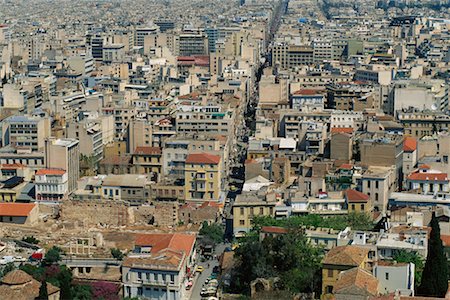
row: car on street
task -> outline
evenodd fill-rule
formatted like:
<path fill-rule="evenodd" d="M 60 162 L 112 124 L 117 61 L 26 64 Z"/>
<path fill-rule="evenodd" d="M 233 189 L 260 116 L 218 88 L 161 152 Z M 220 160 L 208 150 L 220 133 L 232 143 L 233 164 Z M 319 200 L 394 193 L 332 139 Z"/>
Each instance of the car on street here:
<path fill-rule="evenodd" d="M 197 266 L 196 268 L 196 272 L 202 273 L 204 271 L 204 267 L 202 266 Z"/>

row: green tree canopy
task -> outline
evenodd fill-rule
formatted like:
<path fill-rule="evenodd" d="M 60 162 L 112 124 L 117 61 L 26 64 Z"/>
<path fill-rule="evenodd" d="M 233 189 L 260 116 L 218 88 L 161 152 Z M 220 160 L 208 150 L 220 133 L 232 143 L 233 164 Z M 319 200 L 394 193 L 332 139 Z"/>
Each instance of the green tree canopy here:
<path fill-rule="evenodd" d="M 118 260 L 122 260 L 124 256 L 124 255 L 121 250 L 116 248 L 112 248 L 111 251 L 110 249 L 112 257 Z"/>
<path fill-rule="evenodd" d="M 39 291 L 39 296 L 35 299 L 40 300 L 48 300 L 48 294 L 47 283 L 45 279 L 43 281 L 42 279 L 41 285 Z"/>
<path fill-rule="evenodd" d="M 47 264 L 53 264 L 59 262 L 61 259 L 61 252 L 62 252 L 60 248 L 53 246 L 55 247 L 53 247 L 47 251 L 46 255 L 45 253 L 44 262 Z"/>
<path fill-rule="evenodd" d="M 418 294 L 424 296 L 442 298 L 445 296 L 448 288 L 448 271 L 447 260 L 444 253 L 444 249 L 440 235 L 439 223 L 434 213 L 431 220 L 431 230 L 430 237 L 428 241 L 428 251 L 425 266 L 422 275 L 422 282 L 418 289 Z"/>
<path fill-rule="evenodd" d="M 209 225 L 208 222 L 204 221 L 202 225 L 202 227 L 199 232 L 199 234 L 205 236 L 209 238 L 216 243 L 223 241 L 224 232 L 222 226 L 216 223 Z"/>

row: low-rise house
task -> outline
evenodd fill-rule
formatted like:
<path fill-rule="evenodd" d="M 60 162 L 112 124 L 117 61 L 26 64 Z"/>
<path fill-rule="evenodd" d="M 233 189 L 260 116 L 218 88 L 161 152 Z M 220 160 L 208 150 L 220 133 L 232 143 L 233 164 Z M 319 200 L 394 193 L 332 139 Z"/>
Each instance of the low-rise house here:
<path fill-rule="evenodd" d="M 163 299 L 180 300 L 185 298 L 186 289 L 185 288 L 190 276 L 194 274 L 194 266 L 196 257 L 195 244 L 196 236 L 192 234 L 184 234 L 180 233 L 168 234 L 155 233 L 153 234 L 136 234 L 134 251 L 124 259 L 122 271 L 122 280 L 124 287 L 124 297 L 136 297 L 148 299 Z"/>
<path fill-rule="evenodd" d="M 21 270 L 13 270 L 5 275 L 1 280 L 0 289 L 0 294 L 2 298 L 7 299 L 14 299 L 33 300 L 38 298 L 40 294 L 40 288 L 42 283 L 34 279 L 32 276 Z M 60 289 L 47 281 L 47 286 L 48 300 L 60 300 Z"/>
<path fill-rule="evenodd" d="M 349 189 L 345 192 L 345 196 L 347 203 L 349 212 L 364 213 L 368 213 L 372 211 L 370 197 L 367 195 L 361 192 L 357 191 L 353 189 Z"/>
<path fill-rule="evenodd" d="M 373 273 L 380 283 L 379 290 L 383 294 L 399 292 L 401 295 L 408 296 L 414 296 L 415 265 L 412 263 L 400 263 L 393 261 L 379 261 L 374 268 Z"/>
<path fill-rule="evenodd" d="M 61 169 L 41 169 L 36 172 L 35 177 L 36 200 L 41 201 L 60 201 L 64 199 L 67 195 L 68 191 L 68 176 L 66 171 Z"/>
<path fill-rule="evenodd" d="M 377 296 L 378 294 L 379 281 L 369 272 L 361 268 L 357 267 L 349 270 L 344 271 L 339 274 L 339 277 L 335 285 L 333 293 L 336 300 L 345 300 L 349 299 L 356 300 L 365 300 L 371 297 Z"/>
<path fill-rule="evenodd" d="M 365 269 L 370 269 L 369 249 L 364 247 L 350 245 L 346 246 L 339 246 L 332 249 L 327 253 L 323 261 L 322 278 L 322 294 L 329 294 L 334 292 L 334 289 L 339 278 L 339 274 L 344 271 L 357 267 Z"/>
<path fill-rule="evenodd" d="M 39 214 L 39 209 L 37 204 L 31 203 L 0 203 L 0 223 L 27 224 L 34 224 L 38 220 Z"/>
<path fill-rule="evenodd" d="M 151 182 L 146 175 L 130 174 L 126 174 L 122 175 L 109 175 L 104 178 L 101 184 L 101 195 L 103 199 L 107 199 L 117 201 L 124 201 L 128 202 L 133 205 L 138 205 L 147 202 L 150 198 L 150 184 Z"/>
<path fill-rule="evenodd" d="M 447 174 L 437 170 L 433 170 L 427 165 L 420 165 L 419 168 L 408 176 L 406 182 L 407 188 L 410 190 L 416 190 L 420 193 L 425 194 L 446 193 L 449 192 L 449 185 L 450 181 Z"/>

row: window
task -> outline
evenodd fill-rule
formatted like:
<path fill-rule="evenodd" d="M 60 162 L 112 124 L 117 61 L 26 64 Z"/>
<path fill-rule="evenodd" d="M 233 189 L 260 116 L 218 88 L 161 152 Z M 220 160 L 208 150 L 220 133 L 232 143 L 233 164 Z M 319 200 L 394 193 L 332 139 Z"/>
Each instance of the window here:
<path fill-rule="evenodd" d="M 143 291 L 142 287 L 138 287 L 137 289 L 137 293 L 140 297 L 141 296 L 143 295 Z"/>
<path fill-rule="evenodd" d="M 355 209 L 355 204 L 352 204 L 351 207 L 352 211 L 356 210 Z"/>
<path fill-rule="evenodd" d="M 171 274 L 170 277 L 170 282 L 173 283 L 175 282 L 175 275 Z"/>
<path fill-rule="evenodd" d="M 138 274 L 138 279 L 142 279 L 142 273 L 140 272 L 136 273 Z"/>
<path fill-rule="evenodd" d="M 146 273 L 146 280 L 149 281 L 150 281 L 150 273 Z"/>
<path fill-rule="evenodd" d="M 375 193 L 375 201 L 378 201 L 379 199 L 379 194 L 377 193 Z"/>
<path fill-rule="evenodd" d="M 264 208 L 262 207 L 260 207 L 259 212 L 260 215 L 263 215 L 264 213 Z"/>
<path fill-rule="evenodd" d="M 386 272 L 385 275 L 385 279 L 388 280 L 389 280 L 389 273 Z"/>
<path fill-rule="evenodd" d="M 375 188 L 378 189 L 379 187 L 379 181 L 375 181 Z"/>
<path fill-rule="evenodd" d="M 240 214 L 243 215 L 244 215 L 244 209 L 242 206 L 240 209 Z"/>
<path fill-rule="evenodd" d="M 241 225 L 245 225 L 245 220 L 240 220 L 239 224 Z"/>
<path fill-rule="evenodd" d="M 367 188 L 371 188 L 371 182 L 369 179 L 367 182 Z"/>
<path fill-rule="evenodd" d="M 365 209 L 365 205 L 363 204 L 361 204 L 361 211 L 364 211 Z"/>

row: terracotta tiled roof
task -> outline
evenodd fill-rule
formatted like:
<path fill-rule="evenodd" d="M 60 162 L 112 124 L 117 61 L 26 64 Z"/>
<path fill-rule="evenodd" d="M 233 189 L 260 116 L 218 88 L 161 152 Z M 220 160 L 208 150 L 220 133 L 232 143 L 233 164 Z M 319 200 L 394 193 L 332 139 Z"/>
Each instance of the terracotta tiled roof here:
<path fill-rule="evenodd" d="M 369 196 L 363 193 L 353 189 L 349 189 L 345 191 L 345 194 L 348 202 L 354 202 L 352 203 L 359 202 L 366 202 L 369 200 Z"/>
<path fill-rule="evenodd" d="M 65 170 L 59 169 L 39 169 L 36 173 L 36 175 L 60 175 L 60 176 L 65 174 L 66 172 Z"/>
<path fill-rule="evenodd" d="M 23 271 L 19 270 L 14 270 L 5 275 L 5 276 L 2 280 L 3 285 L 0 285 L 0 294 L 2 299 L 18 299 L 29 300 L 37 298 L 39 296 L 39 292 L 41 285 L 41 283 L 34 279 L 29 275 Z M 47 289 L 48 295 L 53 295 L 59 292 L 59 288 L 47 282 Z"/>
<path fill-rule="evenodd" d="M 377 295 L 378 291 L 378 287 L 379 283 L 377 278 L 376 278 L 370 273 L 360 268 L 354 268 L 340 273 L 339 278 L 336 283 L 334 287 L 334 293 L 337 294 L 341 293 L 345 294 L 347 289 L 350 288 L 355 287 L 361 290 L 361 295 L 365 295 L 366 292 L 373 296 Z"/>
<path fill-rule="evenodd" d="M 21 270 L 13 270 L 5 275 L 2 279 L 1 281 L 3 284 L 14 285 L 20 285 L 29 282 L 33 280 L 33 277 L 25 272 Z"/>
<path fill-rule="evenodd" d="M 352 245 L 347 246 L 339 246 L 332 249 L 327 253 L 324 259 L 323 263 L 332 265 L 353 266 L 357 267 L 366 259 L 369 249 Z"/>
<path fill-rule="evenodd" d="M 35 204 L 29 203 L 0 203 L 0 216 L 10 216 L 23 217 L 27 217 L 35 206 Z"/>
<path fill-rule="evenodd" d="M 416 172 L 414 173 L 413 173 L 408 176 L 408 180 L 427 181 L 448 181 L 448 178 L 447 173 L 424 173 Z"/>
<path fill-rule="evenodd" d="M 219 164 L 221 158 L 217 155 L 214 155 L 206 153 L 200 153 L 196 154 L 190 154 L 187 156 L 186 163 L 193 164 Z"/>
<path fill-rule="evenodd" d="M 352 134 L 354 130 L 353 128 L 349 127 L 332 127 L 331 129 L 331 133 L 343 133 Z"/>
<path fill-rule="evenodd" d="M 293 95 L 315 95 L 322 94 L 323 92 L 323 90 L 306 89 L 301 89 L 294 92 Z"/>
<path fill-rule="evenodd" d="M 177 233 L 171 234 L 155 233 L 153 234 L 137 234 L 135 238 L 135 245 L 140 246 L 152 246 L 151 253 L 156 253 L 163 250 L 168 249 L 179 251 L 183 251 L 187 256 L 191 251 L 195 242 L 196 236 L 192 234 L 187 234 Z"/>
<path fill-rule="evenodd" d="M 265 233 L 271 233 L 282 234 L 287 233 L 287 229 L 282 227 L 272 226 L 262 226 L 261 231 Z"/>
<path fill-rule="evenodd" d="M 431 167 L 429 165 L 425 164 L 420 164 L 418 168 L 423 170 L 427 169 L 431 169 Z"/>
<path fill-rule="evenodd" d="M 403 150 L 406 152 L 412 152 L 416 150 L 417 148 L 417 142 L 415 138 L 411 137 L 405 137 L 404 140 L 403 146 Z"/>
<path fill-rule="evenodd" d="M 339 169 L 344 170 L 350 170 L 354 167 L 353 166 L 352 164 L 342 164 L 339 168 Z"/>
<path fill-rule="evenodd" d="M 140 154 L 149 155 L 156 154 L 160 154 L 162 153 L 161 148 L 157 147 L 153 147 L 143 146 L 141 147 L 136 147 L 134 154 Z"/>

